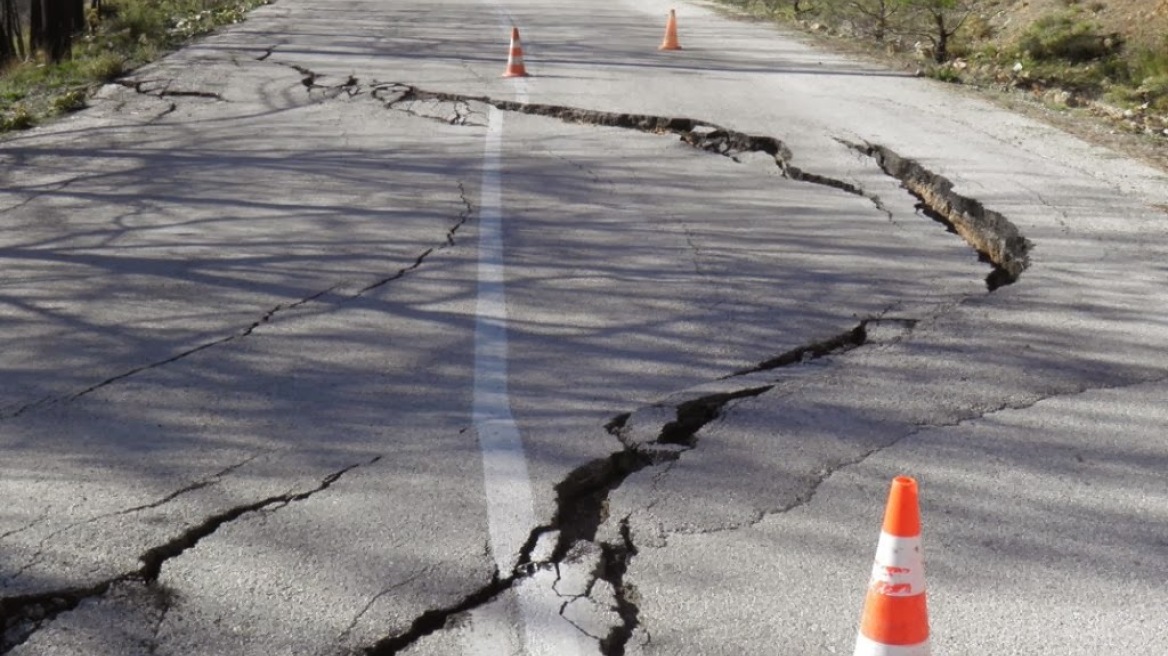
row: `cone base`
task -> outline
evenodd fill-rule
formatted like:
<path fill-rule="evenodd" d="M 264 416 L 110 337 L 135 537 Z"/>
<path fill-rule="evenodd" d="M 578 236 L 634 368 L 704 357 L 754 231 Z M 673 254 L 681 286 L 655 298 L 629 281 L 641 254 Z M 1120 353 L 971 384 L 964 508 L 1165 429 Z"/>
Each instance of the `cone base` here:
<path fill-rule="evenodd" d="M 931 650 L 928 642 L 912 645 L 890 645 L 876 642 L 859 633 L 853 656 L 931 656 Z"/>
<path fill-rule="evenodd" d="M 501 75 L 502 78 L 531 77 L 527 72 L 508 72 Z"/>
<path fill-rule="evenodd" d="M 682 47 L 679 45 L 668 45 L 664 44 L 659 46 L 658 50 L 664 51 L 677 50 L 682 50 Z"/>

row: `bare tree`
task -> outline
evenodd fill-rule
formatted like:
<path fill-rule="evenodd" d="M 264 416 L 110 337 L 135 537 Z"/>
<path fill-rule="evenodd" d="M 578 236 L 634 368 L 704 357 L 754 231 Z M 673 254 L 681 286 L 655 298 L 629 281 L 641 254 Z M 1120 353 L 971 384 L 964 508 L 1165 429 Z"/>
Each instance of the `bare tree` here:
<path fill-rule="evenodd" d="M 72 58 L 73 35 L 85 27 L 84 9 L 84 0 L 32 0 L 30 15 L 30 48 L 43 50 L 50 61 L 57 62 Z"/>
<path fill-rule="evenodd" d="M 872 36 L 878 41 L 883 42 L 890 30 L 890 22 L 893 16 L 905 3 L 901 0 L 848 0 L 847 7 L 855 14 L 866 20 L 872 27 Z"/>
<path fill-rule="evenodd" d="M 4 66 L 16 60 L 24 58 L 23 39 L 19 14 L 15 0 L 0 0 L 0 66 Z"/>
<path fill-rule="evenodd" d="M 922 34 L 932 42 L 934 59 L 938 63 L 943 63 L 949 59 L 949 42 L 973 12 L 971 0 L 897 0 L 920 18 L 926 26 Z"/>

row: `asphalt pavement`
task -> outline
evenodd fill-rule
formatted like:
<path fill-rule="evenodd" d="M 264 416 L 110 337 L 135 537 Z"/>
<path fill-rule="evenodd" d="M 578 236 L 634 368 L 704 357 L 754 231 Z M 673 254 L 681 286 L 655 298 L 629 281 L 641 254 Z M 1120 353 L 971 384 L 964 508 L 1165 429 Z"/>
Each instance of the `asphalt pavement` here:
<path fill-rule="evenodd" d="M 1168 445 L 1164 437 L 1166 175 L 950 87 L 821 51 L 792 35 L 698 5 L 678 6 L 682 52 L 657 51 L 668 3 L 316 3 L 285 0 L 100 90 L 85 111 L 3 141 L 0 180 L 0 445 L 0 608 L 6 623 L 0 654 L 257 654 L 850 654 L 890 478 L 904 473 L 920 480 L 934 654 L 1162 654 L 1168 645 Z M 530 78 L 502 79 L 511 24 L 520 26 Z"/>

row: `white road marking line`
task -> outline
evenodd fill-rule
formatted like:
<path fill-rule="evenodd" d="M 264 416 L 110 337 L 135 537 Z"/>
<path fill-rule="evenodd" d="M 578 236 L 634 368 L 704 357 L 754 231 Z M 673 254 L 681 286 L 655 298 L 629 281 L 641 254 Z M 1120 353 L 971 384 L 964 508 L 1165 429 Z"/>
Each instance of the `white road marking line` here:
<path fill-rule="evenodd" d="M 502 151 L 503 111 L 490 107 L 485 141 L 479 215 L 478 285 L 475 330 L 475 365 L 472 415 L 482 454 L 491 553 L 501 576 L 511 575 L 526 539 L 535 525 L 532 492 L 521 435 L 512 415 L 507 385 L 508 347 L 502 216 Z M 580 636 L 558 613 L 564 600 L 520 584 L 515 591 L 523 627 L 522 640 L 527 656 L 581 656 Z M 469 633 L 467 649 L 470 654 L 497 656 L 510 653 L 517 629 L 498 608 L 487 612 L 483 608 L 473 614 L 477 628 Z"/>
<path fill-rule="evenodd" d="M 485 142 L 479 218 L 478 285 L 475 330 L 475 352 L 473 416 L 483 458 L 491 549 L 501 575 L 508 575 L 514 568 L 519 552 L 535 524 L 531 490 L 522 441 L 511 411 L 507 385 L 508 355 L 502 228 L 501 170 L 502 112 L 492 107 L 489 111 L 488 129 Z"/>

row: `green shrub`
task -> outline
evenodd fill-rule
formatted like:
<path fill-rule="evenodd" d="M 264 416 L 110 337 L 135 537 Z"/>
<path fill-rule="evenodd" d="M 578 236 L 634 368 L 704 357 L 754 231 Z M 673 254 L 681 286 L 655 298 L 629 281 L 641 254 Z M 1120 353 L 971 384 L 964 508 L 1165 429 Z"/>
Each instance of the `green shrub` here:
<path fill-rule="evenodd" d="M 962 78 L 957 70 L 950 66 L 943 65 L 934 67 L 927 71 L 928 76 L 943 82 L 958 84 L 962 83 Z"/>
<path fill-rule="evenodd" d="M 121 76 L 125 71 L 125 64 L 123 58 L 113 52 L 104 52 L 96 55 L 84 63 L 84 73 L 90 79 L 101 82 L 109 82 Z"/>
<path fill-rule="evenodd" d="M 25 105 L 21 104 L 16 104 L 10 108 L 7 112 L 0 114 L 0 132 L 28 129 L 35 124 L 35 117 Z"/>
<path fill-rule="evenodd" d="M 1037 61 L 1062 60 L 1079 63 L 1102 59 L 1115 54 L 1122 48 L 1122 41 L 1119 36 L 1100 34 L 1098 26 L 1094 22 L 1081 19 L 1078 11 L 1067 11 L 1043 17 L 1030 26 L 1021 38 L 1018 45 L 1020 51 L 1030 58 Z"/>
<path fill-rule="evenodd" d="M 1162 76 L 1168 76 L 1168 37 L 1164 37 L 1162 44 L 1157 47 L 1146 47 L 1138 49 L 1128 57 L 1133 80 L 1137 81 Z"/>
<path fill-rule="evenodd" d="M 79 89 L 68 91 L 55 97 L 52 102 L 53 109 L 58 113 L 66 113 L 80 110 L 87 107 L 85 91 Z"/>
<path fill-rule="evenodd" d="M 166 23 L 166 14 L 162 6 L 145 2 L 138 1 L 120 3 L 119 9 L 110 26 L 111 31 L 124 33 L 129 41 L 136 41 L 143 36 L 155 36 L 164 32 Z"/>

